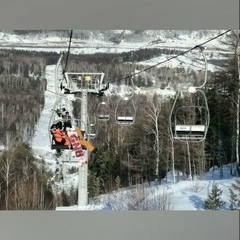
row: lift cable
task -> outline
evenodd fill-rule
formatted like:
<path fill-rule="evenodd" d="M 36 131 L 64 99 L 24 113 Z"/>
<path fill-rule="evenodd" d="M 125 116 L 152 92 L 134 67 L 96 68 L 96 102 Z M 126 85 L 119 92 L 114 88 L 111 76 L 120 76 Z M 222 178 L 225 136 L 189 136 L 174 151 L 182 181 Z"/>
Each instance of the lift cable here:
<path fill-rule="evenodd" d="M 157 66 L 172 60 L 173 59 L 174 59 L 180 56 L 184 55 L 193 50 L 197 48 L 199 48 L 204 47 L 202 46 L 224 35 L 231 31 L 232 30 L 228 30 L 224 32 L 204 42 L 191 48 L 190 49 L 179 54 L 165 60 L 154 65 L 144 69 L 138 72 L 125 77 L 114 80 L 111 80 L 107 82 L 110 83 L 120 81 L 126 79 L 132 78 L 134 76 L 142 72 L 144 72 L 153 68 Z"/>

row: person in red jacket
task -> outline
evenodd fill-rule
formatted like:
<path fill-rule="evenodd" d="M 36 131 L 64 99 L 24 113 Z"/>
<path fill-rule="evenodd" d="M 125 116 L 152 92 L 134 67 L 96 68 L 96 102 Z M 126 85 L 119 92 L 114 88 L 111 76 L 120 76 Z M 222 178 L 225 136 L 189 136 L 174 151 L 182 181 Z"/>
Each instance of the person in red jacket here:
<path fill-rule="evenodd" d="M 50 130 L 56 145 L 70 146 L 71 144 L 66 133 L 61 131 L 57 125 L 52 125 Z M 61 150 L 60 149 L 56 149 L 57 153 L 61 153 Z"/>

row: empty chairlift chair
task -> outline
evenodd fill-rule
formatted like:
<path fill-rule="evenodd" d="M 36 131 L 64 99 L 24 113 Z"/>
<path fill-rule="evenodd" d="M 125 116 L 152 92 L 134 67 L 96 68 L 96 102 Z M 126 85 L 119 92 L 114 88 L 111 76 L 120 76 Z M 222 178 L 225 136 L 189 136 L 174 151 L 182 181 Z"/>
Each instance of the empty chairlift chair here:
<path fill-rule="evenodd" d="M 136 112 L 133 100 L 131 99 L 126 100 L 122 99 L 121 98 L 118 102 L 117 106 L 115 110 L 115 114 L 116 122 L 117 124 L 125 126 L 129 126 L 133 124 L 134 124 L 135 120 Z"/>
<path fill-rule="evenodd" d="M 86 132 L 87 138 L 93 139 L 96 138 L 96 129 L 95 124 L 90 124 L 89 128 L 87 129 L 89 129 L 87 134 Z"/>
<path fill-rule="evenodd" d="M 190 140 L 200 140 L 204 138 L 205 134 L 205 129 L 206 129 L 205 125 L 176 125 L 175 130 L 175 134 L 174 132 L 175 138 L 175 139 Z"/>
<path fill-rule="evenodd" d="M 173 126 L 171 126 L 172 138 L 184 141 L 195 142 L 203 141 L 206 137 L 209 124 L 209 112 L 207 107 L 201 106 L 183 106 L 179 108 L 176 111 L 173 122 L 174 122 Z M 185 120 L 184 118 L 184 110 L 187 116 Z M 196 111 L 197 109 L 200 114 L 196 115 Z"/>
<path fill-rule="evenodd" d="M 107 102 L 102 102 L 98 104 L 97 113 L 97 117 L 98 121 L 108 121 L 110 118 L 110 110 L 109 106 Z"/>

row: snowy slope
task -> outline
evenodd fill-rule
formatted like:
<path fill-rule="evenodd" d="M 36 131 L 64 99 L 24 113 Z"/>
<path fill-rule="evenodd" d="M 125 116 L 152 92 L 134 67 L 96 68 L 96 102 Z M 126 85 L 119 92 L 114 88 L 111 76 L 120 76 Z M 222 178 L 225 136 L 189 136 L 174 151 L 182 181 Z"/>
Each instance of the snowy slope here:
<path fill-rule="evenodd" d="M 161 193 L 167 194 L 168 198 L 171 203 L 171 210 L 203 210 L 202 204 L 210 190 L 213 183 L 217 183 L 223 191 L 223 200 L 226 201 L 225 211 L 228 207 L 229 203 L 229 191 L 228 189 L 234 181 L 230 174 L 230 169 L 228 165 L 224 170 L 223 179 L 220 179 L 219 170 L 211 171 L 207 173 L 202 180 L 195 180 L 191 181 L 183 178 L 176 183 L 174 183 L 170 171 L 167 181 L 163 180 L 161 186 L 153 186 L 144 190 L 144 197 L 147 198 L 159 197 Z M 51 65 L 46 67 L 47 91 L 45 93 L 45 105 L 40 118 L 38 122 L 35 134 L 30 144 L 38 158 L 43 158 L 46 162 L 49 168 L 54 172 L 61 164 L 66 172 L 67 168 L 73 166 L 77 166 L 76 163 L 71 163 L 65 164 L 60 162 L 64 160 L 64 156 L 59 159 L 60 164 L 58 164 L 54 154 L 54 150 L 50 149 L 48 126 L 52 110 L 56 97 L 57 96 L 51 92 L 54 91 L 54 77 L 55 65 Z M 92 202 L 88 206 L 80 208 L 76 206 L 66 207 L 58 207 L 57 210 L 127 210 L 127 206 L 129 203 L 127 202 L 129 190 L 124 189 L 119 192 L 107 195 L 100 196 L 97 202 Z M 0 33 L 0 41 L 10 42 L 19 44 L 21 42 L 29 44 L 30 40 L 34 44 L 38 43 L 40 44 L 44 43 L 48 40 L 39 38 L 31 40 L 17 36 Z M 59 190 L 63 189 L 67 190 L 72 186 L 77 187 L 78 182 L 78 178 L 77 174 L 66 174 L 64 180 L 55 184 Z M 202 68 L 201 61 L 197 62 L 197 61 L 190 62 L 189 58 L 183 56 L 178 59 L 172 61 L 172 66 L 178 66 L 180 62 L 187 67 L 195 65 L 196 69 Z M 143 64 L 150 64 L 165 60 L 167 56 L 162 55 L 162 56 L 145 63 Z M 158 89 L 159 93 L 166 96 L 173 95 L 175 91 Z M 195 46 L 197 44 L 193 40 L 190 42 L 185 40 L 186 46 L 190 47 L 189 45 Z M 53 42 L 57 42 L 60 38 L 48 38 Z M 214 70 L 214 66 L 209 65 L 210 69 Z M 144 92 L 140 88 L 137 92 Z M 130 43 L 124 45 L 130 47 Z M 49 47 L 48 50 L 56 50 Z M 92 48 L 92 52 L 97 49 Z M 155 90 L 148 89 L 150 92 Z M 137 45 L 136 44 L 132 44 L 133 47 Z M 85 49 L 91 50 L 91 48 L 87 48 Z M 64 42 L 61 38 L 62 43 Z"/>
<path fill-rule="evenodd" d="M 194 55 L 191 56 L 179 56 L 171 60 L 170 61 L 171 68 L 185 68 L 186 70 L 189 69 L 196 71 L 203 70 L 205 65 L 204 60 L 201 56 L 198 56 L 197 60 Z M 147 65 L 154 65 L 165 61 L 174 57 L 176 55 L 166 55 L 162 54 L 162 56 L 154 58 L 151 59 L 146 61 L 138 62 L 138 64 Z M 212 72 L 216 71 L 221 69 L 221 67 L 208 63 L 208 70 Z M 168 62 L 164 64 L 160 64 L 159 67 L 167 66 L 166 65 L 170 63 Z M 207 55 L 206 57 L 209 59 L 209 58 Z"/>
<path fill-rule="evenodd" d="M 229 195 L 229 189 L 235 181 L 236 178 L 233 178 L 230 174 L 230 166 L 225 166 L 223 169 L 223 176 L 221 180 L 220 175 L 220 169 L 212 169 L 206 173 L 202 180 L 195 179 L 193 180 L 188 180 L 185 178 L 180 178 L 178 182 L 174 183 L 170 171 L 168 175 L 168 181 L 162 181 L 161 185 L 146 187 L 139 185 L 134 188 L 133 187 L 124 189 L 108 194 L 99 196 L 97 200 L 91 201 L 89 205 L 84 207 L 78 207 L 77 205 L 66 207 L 57 206 L 56 210 L 63 211 L 93 210 L 111 210 L 124 211 L 129 210 L 133 194 L 137 194 L 138 197 L 143 197 L 147 203 L 145 206 L 149 206 L 148 210 L 151 210 L 151 206 L 156 206 L 160 208 L 161 211 L 164 206 L 170 211 L 181 211 L 185 210 L 198 211 L 205 211 L 203 204 L 211 190 L 214 183 L 217 184 L 222 191 L 221 199 L 226 203 L 221 209 L 222 211 L 230 209 Z"/>
<path fill-rule="evenodd" d="M 79 54 L 82 53 L 106 52 L 110 48 L 112 49 L 108 52 L 126 52 L 139 49 L 140 48 L 164 48 L 186 50 L 204 42 L 224 31 L 216 30 L 209 30 L 204 34 L 200 33 L 203 31 L 181 31 L 173 30 L 171 34 L 167 31 L 150 31 L 145 31 L 143 38 L 138 35 L 134 35 L 129 41 L 123 38 L 120 44 L 115 45 L 111 42 L 103 39 L 102 34 L 96 34 L 88 40 L 84 40 L 73 38 L 71 44 L 71 53 Z M 50 34 L 38 34 L 18 35 L 11 33 L 0 32 L 0 38 L 1 48 L 12 48 L 25 50 L 30 49 L 37 51 L 58 51 L 67 50 L 68 46 L 69 37 L 62 37 Z M 225 36 L 218 38 L 206 44 L 206 46 L 211 51 L 218 49 L 216 48 L 226 49 L 226 46 L 218 41 L 224 39 Z M 90 29 L 87 35 L 92 36 Z M 125 30 L 125 35 L 128 36 L 129 32 Z"/>
<path fill-rule="evenodd" d="M 57 164 L 57 159 L 55 155 L 55 150 L 51 150 L 50 145 L 49 134 L 49 130 L 48 128 L 53 109 L 56 98 L 54 85 L 54 81 L 55 65 L 48 65 L 46 68 L 46 76 L 47 84 L 47 91 L 45 91 L 45 105 L 40 118 L 37 124 L 36 130 L 34 135 L 30 143 L 37 157 L 41 159 L 42 158 L 45 160 L 50 170 L 54 172 L 60 165 L 64 168 L 63 170 L 67 171 L 68 167 L 76 166 L 76 163 L 64 163 L 61 161 L 65 161 L 69 155 L 64 155 L 58 159 L 59 164 Z M 74 154 L 71 154 L 72 156 L 71 160 L 74 161 Z M 71 185 L 75 181 L 71 178 Z M 59 188 L 66 186 L 60 184 Z"/>
<path fill-rule="evenodd" d="M 228 189 L 234 181 L 230 174 L 230 166 L 226 166 L 223 170 L 223 179 L 220 179 L 220 170 L 210 170 L 203 178 L 203 180 L 196 180 L 190 181 L 180 175 L 179 179 L 174 177 L 180 181 L 174 184 L 171 172 L 168 173 L 167 179 L 163 180 L 161 185 L 157 186 L 153 186 L 144 190 L 144 197 L 148 199 L 157 198 L 162 194 L 168 197 L 169 204 L 171 203 L 170 210 L 204 210 L 202 204 L 210 190 L 213 183 L 217 183 L 223 191 L 222 199 L 227 202 L 223 210 L 227 210 L 229 206 L 229 191 Z M 51 65 L 46 67 L 46 76 L 48 84 L 45 94 L 45 106 L 37 125 L 37 129 L 31 143 L 37 157 L 44 158 L 50 169 L 54 172 L 57 167 L 56 159 L 54 155 L 54 151 L 50 149 L 50 143 L 48 139 L 48 130 L 46 126 L 48 126 L 52 108 L 55 101 L 56 96 L 49 91 L 54 91 L 54 74 L 55 66 Z M 89 206 L 81 207 L 76 206 L 64 207 L 59 206 L 56 210 L 65 210 L 69 211 L 82 210 L 127 210 L 129 205 L 128 198 L 130 190 L 124 189 L 119 192 L 100 196 L 96 202 L 90 202 Z M 78 182 L 78 178 L 77 174 L 66 175 L 65 180 L 56 184 L 59 190 L 63 189 L 68 190 L 72 186 L 77 187 Z M 64 166 L 76 166 L 76 163 L 69 163 Z M 61 162 L 62 159 L 58 160 Z"/>
<path fill-rule="evenodd" d="M 138 34 L 130 40 L 123 39 L 121 43 L 116 45 L 110 41 L 104 40 L 101 33 L 93 34 L 90 30 L 86 31 L 91 38 L 88 40 L 72 39 L 70 53 L 75 54 L 111 53 L 117 53 L 128 52 L 144 48 L 165 48 L 186 51 L 197 45 L 206 41 L 224 31 L 217 30 L 199 31 L 168 30 L 146 30 L 144 33 L 144 37 L 138 39 Z M 18 35 L 11 33 L 0 32 L 0 49 L 11 49 L 33 51 L 55 52 L 68 51 L 69 37 L 63 37 L 55 35 L 51 32 L 43 34 L 38 34 Z M 202 57 L 197 51 L 193 51 L 185 55 L 177 57 L 170 62 L 172 68 L 182 68 L 196 70 L 201 70 L 204 64 Z M 218 39 L 213 40 L 205 45 L 205 53 L 208 60 L 217 60 L 224 59 L 221 53 L 226 53 L 226 46 L 218 40 L 224 40 L 225 36 L 223 36 Z M 161 56 L 145 61 L 136 63 L 150 66 L 162 62 L 174 56 L 175 55 L 166 55 L 162 54 Z M 209 63 L 208 68 L 209 71 L 215 71 L 221 68 Z M 127 36 L 134 31 L 124 31 Z M 162 64 L 158 67 L 163 67 L 167 64 Z M 119 31 L 112 30 L 112 32 L 118 33 Z"/>

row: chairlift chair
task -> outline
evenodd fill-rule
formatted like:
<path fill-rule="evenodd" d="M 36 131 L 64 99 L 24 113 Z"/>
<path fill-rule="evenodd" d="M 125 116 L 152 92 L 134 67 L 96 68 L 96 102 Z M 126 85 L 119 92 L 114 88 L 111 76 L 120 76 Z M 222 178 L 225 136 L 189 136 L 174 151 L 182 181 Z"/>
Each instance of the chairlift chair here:
<path fill-rule="evenodd" d="M 188 87 L 189 88 L 178 92 L 177 92 L 173 106 L 170 115 L 169 119 L 170 125 L 170 130 L 171 138 L 173 139 L 177 139 L 181 141 L 198 142 L 205 140 L 209 126 L 210 120 L 210 115 L 208 107 L 207 99 L 205 94 L 201 89 L 206 85 L 207 79 L 207 60 L 203 50 L 204 49 L 202 46 L 198 46 L 204 59 L 205 65 L 204 77 L 204 81 L 200 86 L 196 86 Z M 196 125 L 195 123 L 185 124 L 179 124 L 179 122 L 177 122 L 177 115 L 179 111 L 184 108 L 189 110 L 192 109 L 196 109 L 196 108 L 200 109 L 205 113 L 201 116 L 204 116 L 204 118 L 201 124 Z M 175 110 L 176 106 L 176 102 L 182 97 L 182 92 L 188 92 L 188 94 L 199 94 L 201 95 L 204 103 L 198 106 L 190 106 L 192 105 L 181 107 Z"/>
<path fill-rule="evenodd" d="M 198 105 L 193 105 L 183 106 L 176 108 L 176 103 L 179 99 L 181 95 L 181 91 L 177 95 L 170 114 L 170 130 L 171 138 L 186 142 L 186 141 L 191 142 L 200 142 L 204 140 L 205 140 L 207 133 L 209 125 L 210 120 L 210 116 L 207 102 L 205 94 L 200 90 L 196 91 L 201 93 L 203 97 L 205 106 L 201 105 L 197 106 Z M 196 109 L 200 111 L 201 116 L 197 118 L 198 121 L 196 122 L 196 117 L 192 117 L 196 115 Z M 186 116 L 184 119 L 184 114 L 187 115 L 187 119 Z M 191 117 L 193 118 L 189 120 L 188 118 L 192 118 Z"/>
<path fill-rule="evenodd" d="M 87 138 L 93 139 L 96 138 L 96 131 L 95 124 L 90 124 L 90 125 L 88 129 L 89 130 L 86 134 Z"/>
<path fill-rule="evenodd" d="M 115 111 L 115 115 L 116 123 L 123 126 L 129 126 L 133 124 L 134 124 L 136 115 L 136 111 L 134 103 L 135 102 L 131 99 L 120 99 L 117 104 Z"/>
<path fill-rule="evenodd" d="M 72 145 L 68 146 L 62 144 L 58 144 L 55 140 L 53 134 L 52 136 L 51 129 L 52 125 L 57 125 L 55 124 L 61 123 L 62 125 L 62 130 L 64 125 L 63 120 L 60 115 L 59 117 L 56 110 L 63 110 L 65 107 L 65 110 L 71 112 L 71 108 L 72 108 L 71 104 L 68 103 L 70 102 L 65 102 L 63 101 L 63 97 L 60 97 L 56 99 L 49 122 L 48 128 L 49 140 L 51 148 L 51 149 L 55 149 L 64 150 L 72 149 Z"/>
<path fill-rule="evenodd" d="M 101 102 L 98 104 L 97 111 L 97 117 L 98 121 L 108 121 L 110 118 L 110 111 L 109 104 L 106 102 Z"/>

